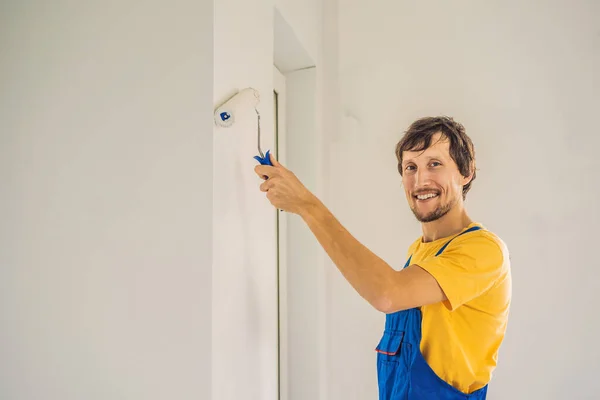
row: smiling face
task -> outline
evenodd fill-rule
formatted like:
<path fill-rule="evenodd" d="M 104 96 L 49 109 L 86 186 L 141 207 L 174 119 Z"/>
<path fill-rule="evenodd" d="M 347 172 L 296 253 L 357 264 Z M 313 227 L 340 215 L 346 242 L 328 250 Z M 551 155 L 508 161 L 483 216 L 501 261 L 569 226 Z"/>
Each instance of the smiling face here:
<path fill-rule="evenodd" d="M 470 177 L 463 177 L 450 154 L 450 141 L 440 133 L 436 133 L 431 139 L 431 146 L 422 151 L 404 151 L 402 157 L 402 180 L 408 203 L 415 217 L 421 222 L 432 222 L 442 217 L 455 207 L 463 205 L 463 186 L 469 182 Z"/>

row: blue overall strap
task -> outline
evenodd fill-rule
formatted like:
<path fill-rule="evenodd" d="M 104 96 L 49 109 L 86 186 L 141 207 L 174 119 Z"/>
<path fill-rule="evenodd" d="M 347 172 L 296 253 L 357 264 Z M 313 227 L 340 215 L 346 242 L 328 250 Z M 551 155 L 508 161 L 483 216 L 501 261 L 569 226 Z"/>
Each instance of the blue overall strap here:
<path fill-rule="evenodd" d="M 442 253 L 452 240 L 457 237 L 463 234 L 465 234 L 469 232 L 478 230 L 483 228 L 478 226 L 474 226 L 456 236 L 448 241 L 436 254 L 436 256 L 437 256 Z M 412 258 L 412 254 L 411 254 L 403 268 L 407 268 L 410 264 Z"/>
<path fill-rule="evenodd" d="M 436 256 L 440 255 L 445 249 L 449 244 L 451 241 L 457 237 L 472 231 L 475 231 L 480 229 L 482 228 L 478 226 L 474 226 L 456 236 L 447 242 L 436 254 Z"/>

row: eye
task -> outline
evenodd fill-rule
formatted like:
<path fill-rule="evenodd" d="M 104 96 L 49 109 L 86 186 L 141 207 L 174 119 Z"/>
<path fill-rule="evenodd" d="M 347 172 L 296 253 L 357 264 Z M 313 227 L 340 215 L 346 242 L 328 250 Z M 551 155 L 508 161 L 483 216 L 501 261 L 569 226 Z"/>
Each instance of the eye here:
<path fill-rule="evenodd" d="M 415 169 L 415 166 L 413 165 L 407 165 L 405 169 L 408 171 L 411 171 Z"/>
<path fill-rule="evenodd" d="M 434 161 L 430 164 L 435 167 L 436 166 L 441 166 L 441 163 L 437 161 Z"/>

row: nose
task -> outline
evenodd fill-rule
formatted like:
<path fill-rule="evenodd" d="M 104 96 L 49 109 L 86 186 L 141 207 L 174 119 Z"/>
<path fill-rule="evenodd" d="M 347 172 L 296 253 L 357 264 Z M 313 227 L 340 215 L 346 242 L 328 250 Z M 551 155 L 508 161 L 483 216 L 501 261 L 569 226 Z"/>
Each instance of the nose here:
<path fill-rule="evenodd" d="M 425 169 L 418 169 L 415 174 L 415 186 L 417 187 L 428 186 L 430 182 L 430 172 Z"/>

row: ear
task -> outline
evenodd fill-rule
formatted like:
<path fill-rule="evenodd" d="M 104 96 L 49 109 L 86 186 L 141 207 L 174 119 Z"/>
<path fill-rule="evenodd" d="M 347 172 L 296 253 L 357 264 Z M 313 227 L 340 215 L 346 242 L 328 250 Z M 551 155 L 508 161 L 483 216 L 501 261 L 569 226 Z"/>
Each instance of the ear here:
<path fill-rule="evenodd" d="M 472 162 L 470 168 L 470 173 L 468 176 L 464 177 L 463 178 L 463 186 L 467 185 L 473 178 L 475 173 L 475 166 L 474 162 Z"/>
<path fill-rule="evenodd" d="M 462 179 L 462 185 L 464 186 L 468 184 L 472 179 L 473 174 L 468 175 L 470 176 L 464 177 Z"/>

